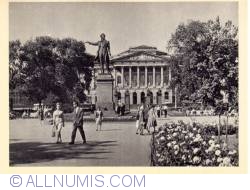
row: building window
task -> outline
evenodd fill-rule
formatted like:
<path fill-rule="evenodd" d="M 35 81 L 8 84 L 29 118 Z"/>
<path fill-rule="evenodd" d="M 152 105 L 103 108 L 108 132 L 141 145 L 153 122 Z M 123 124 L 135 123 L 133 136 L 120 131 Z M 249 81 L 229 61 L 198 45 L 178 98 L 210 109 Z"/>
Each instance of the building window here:
<path fill-rule="evenodd" d="M 165 92 L 165 100 L 169 100 L 169 92 Z"/>
<path fill-rule="evenodd" d="M 153 104 L 153 93 L 150 91 L 147 92 L 148 102 L 149 104 Z"/>
<path fill-rule="evenodd" d="M 152 86 L 153 84 L 153 68 L 152 67 L 148 67 L 147 70 L 147 75 L 148 79 L 147 80 L 148 86 Z"/>
<path fill-rule="evenodd" d="M 133 104 L 137 104 L 137 93 L 135 92 L 133 92 Z"/>
<path fill-rule="evenodd" d="M 119 91 L 117 94 L 117 100 L 121 100 L 121 93 Z"/>
<path fill-rule="evenodd" d="M 121 84 L 121 76 L 117 76 L 117 83 L 118 85 Z"/>
<path fill-rule="evenodd" d="M 169 67 L 164 67 L 163 74 L 164 78 L 163 76 L 163 81 L 164 85 L 168 85 L 169 81 Z"/>
<path fill-rule="evenodd" d="M 128 68 L 124 68 L 124 86 L 129 86 L 129 69 Z"/>
<path fill-rule="evenodd" d="M 136 87 L 137 85 L 137 68 L 136 67 L 132 67 L 132 87 Z"/>
<path fill-rule="evenodd" d="M 143 92 L 141 92 L 141 103 L 145 103 L 145 93 Z"/>
<path fill-rule="evenodd" d="M 156 67 L 155 70 L 155 80 L 156 86 L 160 86 L 161 84 L 161 68 L 160 67 Z"/>
<path fill-rule="evenodd" d="M 139 74 L 140 72 L 140 86 L 145 86 L 145 68 L 144 67 L 140 67 Z"/>

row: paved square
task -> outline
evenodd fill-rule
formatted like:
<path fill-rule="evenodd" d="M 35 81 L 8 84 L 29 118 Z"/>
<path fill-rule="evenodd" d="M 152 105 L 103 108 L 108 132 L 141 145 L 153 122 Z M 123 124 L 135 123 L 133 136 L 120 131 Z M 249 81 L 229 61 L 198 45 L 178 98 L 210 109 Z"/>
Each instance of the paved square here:
<path fill-rule="evenodd" d="M 74 145 L 68 145 L 71 135 L 72 127 L 72 123 L 66 122 L 65 126 L 62 130 L 62 136 L 63 144 L 55 144 L 56 139 L 51 137 L 51 128 L 53 127 L 46 122 L 41 127 L 39 119 L 17 119 L 10 121 L 10 165 L 13 166 L 150 166 L 150 142 L 151 136 L 149 135 L 140 136 L 135 134 L 135 122 L 104 122 L 102 127 L 103 131 L 96 131 L 95 124 L 94 122 L 89 122 L 84 124 L 84 128 L 87 140 L 87 144 L 83 144 L 79 134 L 77 131 L 76 144 Z"/>

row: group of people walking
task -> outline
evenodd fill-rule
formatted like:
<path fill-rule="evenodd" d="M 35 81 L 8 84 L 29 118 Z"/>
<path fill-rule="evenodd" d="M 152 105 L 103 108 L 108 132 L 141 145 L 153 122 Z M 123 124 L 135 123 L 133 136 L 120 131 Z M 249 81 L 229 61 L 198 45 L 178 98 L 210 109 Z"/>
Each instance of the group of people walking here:
<path fill-rule="evenodd" d="M 157 115 L 157 111 L 154 106 L 148 105 L 142 105 L 138 107 L 138 109 L 136 117 L 136 129 L 137 127 L 136 134 L 138 134 L 143 135 L 145 130 L 146 130 L 149 135 L 153 129 L 154 132 L 157 125 L 156 116 Z M 77 130 L 79 131 L 82 138 L 82 143 L 85 144 L 86 142 L 86 138 L 85 133 L 83 127 L 83 119 L 84 113 L 82 108 L 80 108 L 79 104 L 77 101 L 73 101 L 73 109 L 74 107 L 73 116 L 73 129 L 71 135 L 71 141 L 68 143 L 71 145 L 75 143 L 76 134 Z M 64 126 L 65 126 L 64 117 L 64 112 L 62 111 L 62 107 L 60 103 L 56 103 L 56 108 L 54 112 L 53 113 L 53 119 L 52 126 L 53 124 L 52 133 L 52 137 L 56 137 L 56 143 L 62 143 L 62 137 L 61 132 Z M 95 113 L 96 127 L 96 131 L 102 131 L 103 112 L 102 112 L 100 107 L 98 107 Z"/>
<path fill-rule="evenodd" d="M 79 107 L 79 103 L 76 101 L 74 101 L 73 104 L 74 111 L 73 112 L 73 129 L 71 135 L 71 141 L 68 143 L 71 145 L 75 143 L 76 134 L 77 130 L 78 129 L 81 135 L 83 143 L 84 145 L 86 142 L 86 138 L 85 133 L 83 127 L 83 116 L 84 114 L 82 108 Z M 56 104 L 56 109 L 53 113 L 53 120 L 52 137 L 56 136 L 56 143 L 62 143 L 62 139 L 61 134 L 62 129 L 65 125 L 63 112 L 61 108 L 61 104 L 59 103 Z"/>
<path fill-rule="evenodd" d="M 83 144 L 87 143 L 86 142 L 86 138 L 85 133 L 83 127 L 83 118 L 84 114 L 83 109 L 79 107 L 79 103 L 76 101 L 74 101 L 73 104 L 74 111 L 73 112 L 73 129 L 71 135 L 71 141 L 68 143 L 71 145 L 75 143 L 76 134 L 77 130 L 79 131 L 82 138 Z M 56 109 L 53 113 L 53 120 L 52 137 L 56 137 L 56 143 L 62 143 L 62 139 L 61 134 L 62 129 L 65 125 L 64 118 L 64 114 L 62 110 L 60 102 L 56 104 Z M 102 112 L 100 107 L 98 107 L 95 114 L 96 120 L 96 131 L 100 130 L 101 131 L 103 116 L 103 112 Z"/>
<path fill-rule="evenodd" d="M 163 105 L 163 106 L 158 105 L 155 107 L 157 116 L 159 118 L 163 116 L 166 118 L 168 114 L 168 106 L 167 105 Z"/>
<path fill-rule="evenodd" d="M 138 109 L 136 117 L 136 129 L 137 127 L 136 134 L 144 135 L 144 130 L 146 130 L 149 135 L 152 128 L 154 132 L 155 130 L 156 125 L 157 127 L 156 115 L 155 111 L 155 107 L 150 105 L 145 105 L 147 106 L 142 105 L 138 107 Z"/>

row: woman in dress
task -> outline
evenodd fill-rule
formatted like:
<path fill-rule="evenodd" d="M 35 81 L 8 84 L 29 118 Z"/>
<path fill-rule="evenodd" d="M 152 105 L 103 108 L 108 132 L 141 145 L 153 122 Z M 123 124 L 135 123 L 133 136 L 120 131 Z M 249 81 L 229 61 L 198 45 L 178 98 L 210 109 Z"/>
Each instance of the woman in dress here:
<path fill-rule="evenodd" d="M 96 131 L 98 131 L 98 126 L 100 129 L 101 132 L 102 121 L 103 119 L 103 113 L 100 108 L 99 106 L 96 112 Z"/>
<path fill-rule="evenodd" d="M 144 109 L 143 105 L 142 105 L 139 110 L 138 113 L 138 127 L 136 133 L 137 135 L 139 131 L 140 135 L 143 135 L 144 125 Z"/>
<path fill-rule="evenodd" d="M 156 115 L 154 107 L 153 106 L 149 109 L 148 114 L 148 116 L 147 129 L 150 134 L 150 128 L 153 127 L 154 131 L 157 124 L 156 123 Z"/>
<path fill-rule="evenodd" d="M 62 143 L 61 132 L 63 126 L 64 128 L 64 118 L 63 111 L 61 109 L 61 104 L 59 103 L 56 104 L 56 109 L 53 113 L 53 126 L 56 133 L 56 137 L 57 139 L 56 143 L 59 144 L 57 143 Z"/>

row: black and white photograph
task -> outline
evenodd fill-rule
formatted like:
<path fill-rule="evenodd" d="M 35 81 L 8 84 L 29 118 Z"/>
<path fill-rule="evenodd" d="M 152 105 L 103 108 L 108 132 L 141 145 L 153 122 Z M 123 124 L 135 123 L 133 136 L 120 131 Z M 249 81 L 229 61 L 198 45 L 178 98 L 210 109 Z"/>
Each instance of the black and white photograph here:
<path fill-rule="evenodd" d="M 239 27 L 238 1 L 174 2 L 9 2 L 9 167 L 68 167 L 100 166 L 187 167 L 239 167 L 239 144 L 240 140 L 239 111 Z"/>

